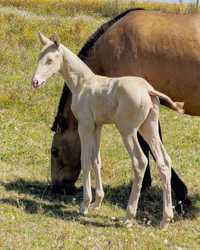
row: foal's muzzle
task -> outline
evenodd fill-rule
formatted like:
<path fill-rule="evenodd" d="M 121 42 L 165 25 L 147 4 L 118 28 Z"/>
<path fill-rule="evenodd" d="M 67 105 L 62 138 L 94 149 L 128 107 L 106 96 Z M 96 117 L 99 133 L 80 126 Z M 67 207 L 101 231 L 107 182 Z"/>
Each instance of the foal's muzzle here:
<path fill-rule="evenodd" d="M 38 88 L 46 82 L 44 81 L 40 81 L 36 79 L 34 79 L 33 78 L 32 83 L 33 88 Z"/>

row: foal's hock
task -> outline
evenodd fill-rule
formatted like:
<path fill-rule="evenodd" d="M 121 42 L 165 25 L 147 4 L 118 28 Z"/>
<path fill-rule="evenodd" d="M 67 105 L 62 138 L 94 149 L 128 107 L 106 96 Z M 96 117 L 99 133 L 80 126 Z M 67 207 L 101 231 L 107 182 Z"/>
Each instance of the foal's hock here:
<path fill-rule="evenodd" d="M 101 160 L 99 148 L 102 125 L 110 123 L 115 124 L 121 135 L 125 146 L 132 161 L 134 176 L 132 188 L 127 208 L 127 213 L 125 222 L 128 226 L 132 225 L 134 219 L 136 215 L 142 182 L 147 163 L 147 159 L 140 147 L 137 137 L 138 130 L 149 145 L 156 160 L 160 177 L 163 183 L 163 217 L 161 223 L 161 227 L 167 227 L 173 215 L 171 192 L 171 161 L 160 139 L 158 127 L 159 111 L 159 98 L 163 99 L 168 103 L 170 108 L 180 113 L 183 113 L 183 103 L 178 103 L 174 102 L 167 96 L 162 93 L 157 91 L 146 81 L 142 78 L 136 77 L 128 77 L 112 78 L 96 75 L 74 54 L 60 43 L 56 36 L 51 41 L 39 32 L 39 37 L 41 42 L 44 46 L 39 56 L 37 69 L 33 77 L 32 83 L 34 88 L 38 88 L 43 84 L 54 74 L 60 72 L 66 82 L 72 93 L 72 110 L 78 122 L 78 127 L 81 143 L 81 165 L 83 173 L 83 200 L 80 211 L 83 214 L 87 214 L 89 206 L 96 209 L 100 207 L 104 194 L 101 177 Z M 91 178 L 90 173 L 92 168 L 94 168 L 96 179 L 96 191 L 94 203 L 92 205 Z"/>

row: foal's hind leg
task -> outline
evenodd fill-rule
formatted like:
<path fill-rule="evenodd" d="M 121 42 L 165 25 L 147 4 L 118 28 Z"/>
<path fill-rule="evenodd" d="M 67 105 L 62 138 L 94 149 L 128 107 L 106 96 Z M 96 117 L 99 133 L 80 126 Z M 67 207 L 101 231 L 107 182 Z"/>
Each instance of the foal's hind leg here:
<path fill-rule="evenodd" d="M 185 184 L 177 174 L 173 168 L 171 168 L 171 186 L 173 191 L 174 191 L 177 204 L 177 205 L 175 208 L 178 213 L 183 213 L 186 207 L 186 211 L 191 205 L 191 202 L 187 195 L 188 195 L 188 190 L 186 185 Z M 162 134 L 161 130 L 160 121 L 158 125 L 159 127 L 159 132 L 160 138 L 163 144 Z"/>
<path fill-rule="evenodd" d="M 161 227 L 163 228 L 167 227 L 170 221 L 173 217 L 172 201 L 171 194 L 171 160 L 166 151 L 160 139 L 158 126 L 159 110 L 159 103 L 158 103 L 156 98 L 153 99 L 154 105 L 155 106 L 151 110 L 147 118 L 143 124 L 140 129 L 140 132 L 144 139 L 147 141 L 156 160 L 159 172 L 160 177 L 163 183 L 163 218 L 161 222 Z"/>
<path fill-rule="evenodd" d="M 141 148 L 138 141 L 137 134 L 137 130 L 134 131 L 134 132 L 128 135 L 122 135 L 124 143 L 125 146 L 131 158 L 134 172 L 134 178 L 132 186 L 132 188 L 127 208 L 127 213 L 125 223 L 127 226 L 131 226 L 136 215 L 141 188 L 144 175 L 145 171 L 148 161 Z"/>

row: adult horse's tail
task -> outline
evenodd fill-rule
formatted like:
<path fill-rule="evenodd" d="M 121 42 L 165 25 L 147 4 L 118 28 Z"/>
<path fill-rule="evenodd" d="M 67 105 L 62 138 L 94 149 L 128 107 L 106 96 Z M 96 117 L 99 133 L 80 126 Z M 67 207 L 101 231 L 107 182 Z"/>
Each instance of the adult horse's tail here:
<path fill-rule="evenodd" d="M 184 111 L 184 108 L 183 110 L 184 104 L 184 102 L 174 102 L 171 98 L 164 94 L 160 92 L 153 89 L 154 90 L 149 90 L 149 94 L 152 96 L 157 96 L 161 99 L 164 100 L 165 104 L 165 106 L 166 106 L 172 109 L 173 110 L 177 111 L 178 113 L 182 113 L 183 115 Z"/>

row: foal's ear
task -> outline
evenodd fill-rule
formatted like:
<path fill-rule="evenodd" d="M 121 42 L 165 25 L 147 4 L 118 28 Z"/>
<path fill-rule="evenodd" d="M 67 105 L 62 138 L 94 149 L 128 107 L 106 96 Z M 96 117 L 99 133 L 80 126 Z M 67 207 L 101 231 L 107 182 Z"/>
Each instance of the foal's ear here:
<path fill-rule="evenodd" d="M 60 44 L 60 40 L 58 35 L 56 34 L 58 33 L 54 33 L 51 38 L 51 41 L 54 42 L 54 43 L 58 48 Z"/>
<path fill-rule="evenodd" d="M 46 37 L 40 32 L 38 32 L 38 36 L 40 41 L 42 45 L 46 45 L 49 41 L 50 40 Z"/>

